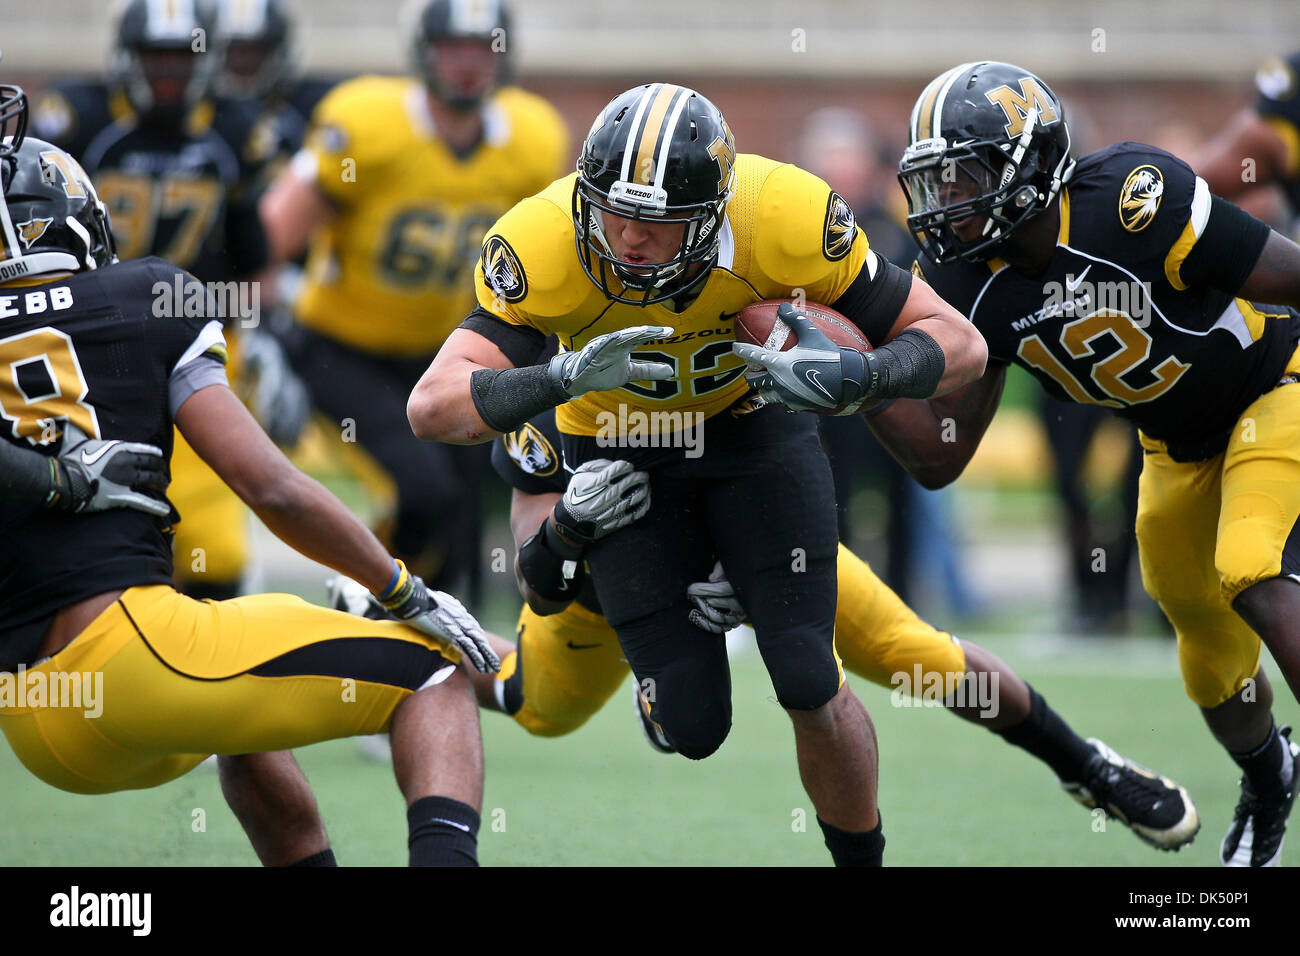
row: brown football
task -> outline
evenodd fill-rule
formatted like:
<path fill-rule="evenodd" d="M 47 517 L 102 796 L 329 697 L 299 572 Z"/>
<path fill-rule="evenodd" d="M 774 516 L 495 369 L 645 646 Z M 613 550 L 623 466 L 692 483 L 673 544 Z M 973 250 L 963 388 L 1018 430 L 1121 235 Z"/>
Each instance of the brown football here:
<path fill-rule="evenodd" d="M 852 322 L 832 308 L 813 302 L 800 303 L 787 299 L 761 301 L 746 307 L 735 317 L 735 341 L 752 344 L 774 351 L 784 351 L 797 344 L 797 335 L 792 328 L 776 318 L 779 306 L 791 302 L 838 346 L 865 352 L 871 350 L 871 345 Z M 852 414 L 872 406 L 876 402 L 868 401 L 826 410 L 820 414 L 835 415 Z"/>

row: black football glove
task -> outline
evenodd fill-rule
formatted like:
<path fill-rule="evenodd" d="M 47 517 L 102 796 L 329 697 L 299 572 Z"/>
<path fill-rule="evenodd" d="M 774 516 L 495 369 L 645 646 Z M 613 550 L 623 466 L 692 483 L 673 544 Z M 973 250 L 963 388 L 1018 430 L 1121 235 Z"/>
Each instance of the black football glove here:
<path fill-rule="evenodd" d="M 779 401 L 794 411 L 825 411 L 844 404 L 858 405 L 870 396 L 864 388 L 866 360 L 862 352 L 836 345 L 810 320 L 790 303 L 781 303 L 776 316 L 796 332 L 797 344 L 785 351 L 773 351 L 746 343 L 733 343 L 732 351 L 752 366 L 746 377 L 748 382 L 764 399 Z"/>
<path fill-rule="evenodd" d="M 64 428 L 62 452 L 52 463 L 52 490 L 45 506 L 53 510 L 77 513 L 102 511 L 119 507 L 132 508 L 165 519 L 172 509 L 164 497 L 169 481 L 166 461 L 161 450 L 155 446 L 142 443 L 92 439 L 76 425 L 67 422 Z"/>

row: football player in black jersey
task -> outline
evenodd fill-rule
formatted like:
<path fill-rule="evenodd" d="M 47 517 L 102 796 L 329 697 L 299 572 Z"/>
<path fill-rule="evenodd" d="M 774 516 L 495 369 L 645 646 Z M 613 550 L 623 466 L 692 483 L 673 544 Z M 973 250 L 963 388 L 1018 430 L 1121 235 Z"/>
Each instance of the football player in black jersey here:
<path fill-rule="evenodd" d="M 988 341 L 990 364 L 980 381 L 940 399 L 899 402 L 871 420 L 876 433 L 924 485 L 937 488 L 955 479 L 973 455 L 997 406 L 1008 366 L 1017 362 L 1058 398 L 1108 407 L 1137 426 L 1145 453 L 1136 530 L 1144 584 L 1174 625 L 1186 691 L 1243 772 L 1241 800 L 1220 852 L 1225 865 L 1276 864 L 1296 788 L 1297 747 L 1272 719 L 1270 682 L 1258 664 L 1262 637 L 1295 692 L 1300 691 L 1300 377 L 1300 248 L 1212 192 L 1185 163 L 1160 149 L 1123 142 L 1074 160 L 1061 101 L 1034 75 L 1010 64 L 980 61 L 949 69 L 926 86 L 911 115 L 910 143 L 900 163 L 900 178 L 910 202 L 909 224 L 926 254 L 913 271 L 970 318 Z"/>
<path fill-rule="evenodd" d="M 427 591 L 338 500 L 287 462 L 225 385 L 222 325 L 209 314 L 170 314 L 156 306 L 177 282 L 192 287 L 194 277 L 155 257 L 117 264 L 106 210 L 87 174 L 66 151 L 29 137 L 13 155 L 0 157 L 0 309 L 7 335 L 0 343 L 0 403 L 7 445 L 64 455 L 85 436 L 105 443 L 78 456 L 88 467 L 107 457 L 115 440 L 146 443 L 169 452 L 175 426 L 273 530 L 304 553 L 365 583 L 402 622 L 363 622 L 283 595 L 257 595 L 225 602 L 195 601 L 172 588 L 171 522 L 156 514 L 121 508 L 73 518 L 28 502 L 0 501 L 0 671 L 26 687 L 59 687 L 73 673 L 102 687 L 98 714 L 50 693 L 0 696 L 0 727 L 24 766 L 49 784 L 74 793 L 101 793 L 156 786 L 185 774 L 211 753 L 254 754 L 392 728 L 398 781 L 408 803 L 411 863 L 473 864 L 483 761 L 472 688 L 454 663 L 465 656 L 478 668 L 498 665 L 475 620 L 450 596 Z"/>
<path fill-rule="evenodd" d="M 1242 197 L 1254 190 L 1276 183 L 1285 194 L 1293 216 L 1300 216 L 1300 50 L 1284 58 L 1271 59 L 1260 67 L 1255 78 L 1257 97 L 1253 106 L 1241 110 L 1192 162 L 1213 193 L 1226 198 Z"/>
<path fill-rule="evenodd" d="M 208 283 L 241 282 L 223 286 L 242 294 L 224 297 L 232 350 L 231 377 L 239 388 L 243 338 L 262 369 L 288 367 L 257 334 L 252 293 L 261 289 L 252 281 L 267 262 L 266 242 L 257 213 L 255 187 L 273 144 L 257 133 L 258 107 L 246 102 L 214 97 L 212 89 L 223 60 L 224 44 L 210 5 L 202 0 L 179 0 L 169 4 L 132 0 L 121 7 L 116 23 L 110 72 L 106 82 L 61 82 L 34 98 L 32 132 L 70 152 L 90 175 L 111 215 L 120 257 L 127 259 L 156 254 Z M 248 554 L 247 511 L 181 439 L 176 443 L 171 494 L 183 519 L 177 526 L 177 578 L 188 594 L 219 599 L 236 595 Z M 266 426 L 282 438 L 294 430 L 264 413 L 272 410 L 300 423 L 306 414 L 305 395 L 290 376 L 264 371 L 247 379 Z M 267 388 L 273 378 L 284 385 L 284 403 L 275 404 Z"/>

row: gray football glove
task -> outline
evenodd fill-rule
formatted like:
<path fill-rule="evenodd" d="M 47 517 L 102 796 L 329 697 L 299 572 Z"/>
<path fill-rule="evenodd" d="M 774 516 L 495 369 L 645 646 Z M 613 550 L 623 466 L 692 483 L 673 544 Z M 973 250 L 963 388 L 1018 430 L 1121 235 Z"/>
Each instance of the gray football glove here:
<path fill-rule="evenodd" d="M 392 615 L 408 625 L 445 642 L 458 651 L 481 673 L 494 673 L 500 670 L 500 661 L 488 642 L 481 626 L 456 598 L 444 592 L 429 590 L 420 577 L 404 571 L 405 579 L 391 597 L 379 601 Z"/>
<path fill-rule="evenodd" d="M 586 545 L 643 517 L 650 507 L 648 472 L 634 470 L 630 461 L 596 459 L 585 463 L 573 473 L 563 496 L 553 510 L 557 527 L 566 538 Z"/>
<path fill-rule="evenodd" d="M 246 331 L 241 334 L 243 392 L 247 393 L 247 402 L 254 416 L 277 445 L 288 447 L 296 445 L 308 420 L 311 404 L 306 386 L 292 369 L 280 343 L 274 336 L 262 332 Z"/>
<path fill-rule="evenodd" d="M 571 397 L 594 391 L 604 391 L 621 387 L 631 382 L 672 378 L 673 367 L 665 363 L 633 360 L 631 353 L 637 346 L 672 335 L 674 330 L 670 327 L 648 326 L 635 326 L 595 337 L 577 352 L 561 352 L 550 361 L 549 370 L 552 380 Z"/>
<path fill-rule="evenodd" d="M 172 509 L 164 497 L 169 480 L 166 461 L 161 450 L 155 446 L 142 443 L 92 439 L 76 425 L 66 422 L 64 428 L 62 451 L 57 459 L 58 494 L 48 505 L 55 510 L 74 512 L 97 512 L 119 507 L 132 508 L 165 519 Z"/>
<path fill-rule="evenodd" d="M 746 375 L 747 382 L 766 399 L 779 401 L 792 410 L 825 411 L 850 401 L 857 405 L 868 396 L 864 387 L 866 360 L 862 353 L 836 345 L 804 315 L 787 302 L 778 308 L 778 319 L 791 327 L 797 334 L 797 344 L 785 351 L 772 351 L 746 343 L 733 343 L 732 351 L 751 365 L 751 369 Z"/>
<path fill-rule="evenodd" d="M 689 599 L 695 607 L 687 614 L 691 623 L 714 634 L 723 634 L 744 622 L 748 616 L 735 596 L 734 590 L 726 579 L 722 564 L 717 562 L 707 582 L 698 582 L 688 586 L 687 593 Z"/>

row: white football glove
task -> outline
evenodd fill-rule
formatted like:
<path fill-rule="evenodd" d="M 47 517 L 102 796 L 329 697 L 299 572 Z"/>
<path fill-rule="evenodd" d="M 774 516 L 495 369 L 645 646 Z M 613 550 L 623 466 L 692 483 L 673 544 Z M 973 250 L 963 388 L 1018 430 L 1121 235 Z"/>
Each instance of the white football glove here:
<path fill-rule="evenodd" d="M 67 477 L 50 507 L 56 510 L 76 512 L 97 512 L 119 507 L 132 508 L 164 519 L 170 514 L 171 506 L 163 497 L 168 484 L 167 463 L 160 448 L 142 443 L 92 439 L 76 425 L 66 421 L 64 428 L 62 450 L 57 459 L 59 478 Z"/>
<path fill-rule="evenodd" d="M 556 525 L 565 537 L 585 545 L 638 520 L 646 514 L 650 506 L 648 472 L 634 470 L 629 461 L 597 459 L 583 463 L 573 474 L 562 498 L 554 507 Z"/>
<path fill-rule="evenodd" d="M 405 578 L 394 594 L 386 599 L 379 598 L 381 604 L 394 616 L 408 625 L 448 643 L 462 654 L 480 673 L 494 673 L 500 670 L 500 661 L 488 642 L 481 626 L 456 598 L 444 592 L 429 590 L 421 578 L 406 571 L 403 565 L 402 573 Z"/>
<path fill-rule="evenodd" d="M 718 562 L 711 573 L 708 582 L 698 582 L 688 586 L 687 593 L 689 599 L 695 607 L 688 614 L 689 621 L 698 627 L 715 634 L 723 634 L 746 621 L 747 614 L 737 599 L 733 588 L 727 580 L 722 565 Z"/>
<path fill-rule="evenodd" d="M 635 326 L 595 337 L 579 351 L 562 352 L 554 357 L 549 364 L 550 376 L 555 383 L 572 397 L 593 391 L 605 391 L 621 387 L 632 382 L 673 378 L 673 367 L 665 363 L 633 360 L 630 353 L 638 346 L 672 335 L 674 330 L 670 327 L 648 326 Z"/>

